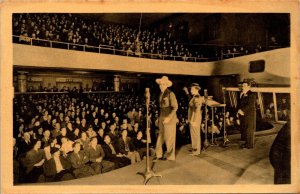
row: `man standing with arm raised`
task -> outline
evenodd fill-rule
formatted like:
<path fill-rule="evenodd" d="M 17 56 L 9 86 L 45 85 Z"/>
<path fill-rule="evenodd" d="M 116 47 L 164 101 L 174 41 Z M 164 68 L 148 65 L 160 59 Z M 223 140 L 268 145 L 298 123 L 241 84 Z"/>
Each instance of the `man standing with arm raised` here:
<path fill-rule="evenodd" d="M 192 95 L 192 97 L 189 102 L 188 117 L 189 124 L 190 128 L 191 137 L 192 151 L 192 155 L 196 156 L 200 155 L 201 149 L 201 147 L 200 126 L 202 121 L 202 114 L 201 109 L 202 103 L 202 99 L 199 93 L 200 88 L 199 84 L 195 83 L 193 83 L 192 85 L 191 83 L 190 91 Z"/>
<path fill-rule="evenodd" d="M 159 116 L 159 133 L 156 145 L 156 157 L 154 161 L 161 159 L 165 159 L 173 161 L 175 160 L 175 151 L 176 129 L 176 123 L 177 117 L 176 112 L 178 108 L 178 105 L 176 97 L 174 93 L 168 89 L 168 88 L 172 86 L 172 82 L 169 80 L 167 76 L 163 76 L 162 78 L 158 79 L 156 79 L 156 83 L 159 85 L 161 92 L 159 98 L 160 115 Z M 165 142 L 167 149 L 167 150 L 163 158 L 163 153 L 162 146 Z"/>

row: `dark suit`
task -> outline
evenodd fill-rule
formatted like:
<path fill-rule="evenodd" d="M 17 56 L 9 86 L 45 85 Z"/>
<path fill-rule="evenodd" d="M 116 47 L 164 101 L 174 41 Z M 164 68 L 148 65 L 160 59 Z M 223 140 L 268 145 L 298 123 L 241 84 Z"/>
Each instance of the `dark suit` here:
<path fill-rule="evenodd" d="M 25 158 L 21 160 L 22 163 L 25 168 L 26 166 L 24 181 L 27 182 L 32 182 L 30 183 L 36 182 L 39 178 L 39 176 L 43 174 L 43 170 L 42 166 L 33 166 L 45 158 L 44 150 L 38 149 L 40 150 L 36 150 L 32 149 L 31 150 L 27 152 Z"/>
<path fill-rule="evenodd" d="M 87 156 L 88 157 L 91 164 L 91 166 L 97 174 L 103 172 L 107 172 L 114 169 L 114 163 L 107 161 L 103 160 L 105 156 L 105 154 L 101 146 L 102 145 L 97 144 L 96 149 L 95 149 L 91 146 L 88 147 L 85 152 L 86 152 Z M 100 157 L 102 157 L 102 161 L 101 162 L 97 162 L 96 159 Z"/>
<path fill-rule="evenodd" d="M 102 145 L 102 147 L 104 151 L 105 155 L 105 159 L 107 160 L 115 163 L 115 168 L 120 168 L 126 166 L 130 164 L 130 160 L 128 158 L 124 157 L 117 157 L 116 155 L 120 152 L 118 148 L 119 147 L 112 144 L 111 145 L 113 146 L 115 153 L 113 153 L 113 151 L 109 145 L 105 143 L 105 144 Z"/>
<path fill-rule="evenodd" d="M 272 167 L 273 165 L 274 171 L 274 184 L 290 184 L 291 182 L 291 129 L 290 122 L 287 122 L 281 129 L 275 139 L 271 147 L 269 156 Z"/>
<path fill-rule="evenodd" d="M 248 148 L 253 148 L 254 146 L 254 133 L 256 130 L 256 98 L 255 94 L 250 91 L 249 90 L 246 94 L 240 95 L 237 108 L 243 111 L 245 115 L 239 115 L 241 127 L 241 140 L 246 142 L 245 145 Z"/>
<path fill-rule="evenodd" d="M 57 172 L 57 169 L 56 164 L 54 158 L 52 158 L 47 161 L 45 161 L 44 166 L 44 175 L 46 176 L 46 180 L 49 181 L 56 181 L 69 180 L 74 179 L 73 173 L 71 171 L 71 163 L 65 157 L 61 156 L 59 156 L 59 160 L 63 168 L 63 170 L 59 172 Z"/>
<path fill-rule="evenodd" d="M 162 146 L 165 142 L 166 143 L 167 151 L 165 155 L 165 157 L 169 160 L 175 160 L 175 153 L 176 129 L 176 125 L 177 117 L 176 112 L 178 108 L 178 105 L 176 97 L 174 93 L 167 89 L 162 93 L 160 94 L 159 101 L 160 112 L 159 119 L 159 133 L 156 146 L 156 154 L 157 158 L 163 158 L 163 153 Z M 169 122 L 165 124 L 163 122 L 166 117 L 170 118 L 170 122 Z"/>
<path fill-rule="evenodd" d="M 84 152 L 84 151 L 80 150 L 82 151 L 77 152 L 79 153 L 77 154 L 74 152 L 73 152 L 69 155 L 69 159 L 71 163 L 73 168 L 74 168 L 73 172 L 76 178 L 79 178 L 91 176 L 96 174 L 95 171 L 89 166 L 85 164 L 89 162 L 89 159 Z"/>

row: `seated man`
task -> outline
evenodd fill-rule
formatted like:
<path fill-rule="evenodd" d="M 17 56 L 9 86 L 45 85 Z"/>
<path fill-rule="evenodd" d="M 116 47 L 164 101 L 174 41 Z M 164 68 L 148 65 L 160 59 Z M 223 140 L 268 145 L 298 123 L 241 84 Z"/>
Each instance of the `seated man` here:
<path fill-rule="evenodd" d="M 122 131 L 122 136 L 119 140 L 119 149 L 122 154 L 131 160 L 131 164 L 141 161 L 141 159 L 139 153 L 136 151 L 135 150 L 134 145 L 133 145 L 130 137 L 127 137 L 127 130 L 125 129 L 123 130 Z"/>
<path fill-rule="evenodd" d="M 81 146 L 79 142 L 75 142 L 73 145 L 73 152 L 69 155 L 69 159 L 71 163 L 73 168 L 74 168 L 73 172 L 76 178 L 79 178 L 91 176 L 96 174 L 94 170 L 89 166 L 85 163 L 88 163 L 89 160 L 85 153 L 81 150 Z"/>
<path fill-rule="evenodd" d="M 140 131 L 139 130 L 136 136 L 133 140 L 133 144 L 136 150 L 139 154 L 141 158 L 145 157 L 147 153 L 147 140 L 145 139 L 143 139 L 143 133 Z M 153 148 L 149 148 L 149 155 L 153 155 L 155 154 L 155 150 Z"/>
<path fill-rule="evenodd" d="M 93 168 L 96 173 L 97 174 L 107 172 L 112 170 L 115 168 L 114 163 L 109 161 L 103 160 L 105 156 L 105 154 L 101 146 L 101 145 L 98 144 L 96 136 L 95 138 L 94 136 L 91 140 L 89 145 L 87 149 L 86 150 L 87 157 L 88 157 L 90 162 L 90 166 Z"/>
<path fill-rule="evenodd" d="M 119 151 L 118 146 L 116 146 L 112 143 L 109 135 L 106 135 L 104 138 L 105 145 L 104 143 L 102 146 L 105 153 L 105 159 L 109 161 L 114 162 L 116 170 L 118 168 L 120 168 L 126 166 L 130 164 L 130 160 L 122 154 Z"/>
<path fill-rule="evenodd" d="M 46 177 L 46 181 L 54 182 L 55 181 L 59 181 L 70 180 L 75 178 L 71 170 L 71 163 L 63 156 L 61 156 L 60 151 L 58 148 L 54 147 L 52 147 L 50 151 L 52 158 L 46 161 L 45 160 L 44 169 L 44 174 Z"/>

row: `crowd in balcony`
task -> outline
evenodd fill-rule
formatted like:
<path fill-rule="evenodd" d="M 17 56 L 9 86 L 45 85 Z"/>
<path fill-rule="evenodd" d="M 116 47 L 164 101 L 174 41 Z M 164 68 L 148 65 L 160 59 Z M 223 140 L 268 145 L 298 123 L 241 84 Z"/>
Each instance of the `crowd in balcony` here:
<path fill-rule="evenodd" d="M 115 49 L 126 55 L 139 55 L 143 53 L 152 54 L 151 56 L 156 56 L 161 59 L 165 54 L 171 57 L 176 56 L 183 58 L 194 56 L 190 50 L 182 44 L 178 44 L 172 36 L 172 33 L 166 32 L 162 34 L 148 30 L 143 30 L 139 31 L 138 28 L 134 28 L 123 25 L 112 24 L 108 24 L 94 19 L 86 18 L 81 15 L 73 14 L 14 14 L 13 21 L 13 35 L 22 36 L 19 40 L 22 43 L 29 43 L 30 39 L 29 38 L 55 41 L 68 43 L 72 44 L 70 49 L 81 50 L 84 48 L 78 45 L 92 46 L 97 47 L 100 45 L 105 45 Z M 49 42 L 38 41 L 41 46 L 49 46 Z M 93 48 L 91 47 L 88 49 L 93 50 Z"/>
<path fill-rule="evenodd" d="M 141 29 L 119 24 L 105 23 L 104 21 L 79 14 L 46 14 L 33 13 L 29 14 L 13 14 L 13 35 L 20 36 L 14 38 L 14 42 L 25 44 L 31 44 L 41 46 L 61 48 L 94 52 L 99 52 L 140 57 L 146 57 L 160 59 L 188 61 L 207 61 L 209 57 L 214 60 L 230 58 L 249 54 L 266 50 L 260 44 L 249 47 L 236 45 L 226 46 L 219 46 L 204 48 L 196 48 L 189 45 L 179 43 L 180 40 L 174 38 L 174 34 L 170 32 L 159 32 L 147 29 Z M 271 37 L 270 46 L 279 47 L 275 37 Z M 57 42 L 63 42 L 64 44 Z M 99 45 L 101 50 L 99 50 Z"/>

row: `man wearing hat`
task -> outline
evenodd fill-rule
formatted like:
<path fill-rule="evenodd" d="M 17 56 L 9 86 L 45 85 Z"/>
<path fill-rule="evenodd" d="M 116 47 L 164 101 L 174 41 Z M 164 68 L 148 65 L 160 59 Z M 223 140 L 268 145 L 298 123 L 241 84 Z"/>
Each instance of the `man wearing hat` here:
<path fill-rule="evenodd" d="M 199 93 L 199 91 L 201 88 L 198 83 L 193 83 L 190 88 L 190 92 L 192 96 L 192 97 L 189 102 L 188 115 L 188 119 L 190 130 L 191 137 L 192 151 L 192 155 L 196 156 L 200 155 L 201 147 L 200 127 L 202 120 L 201 108 L 202 104 L 202 99 Z"/>
<path fill-rule="evenodd" d="M 161 159 L 165 159 L 173 161 L 175 160 L 175 151 L 176 129 L 176 125 L 177 117 L 176 112 L 178 108 L 178 105 L 176 97 L 174 93 L 168 89 L 171 85 L 172 87 L 172 82 L 169 80 L 167 76 L 163 76 L 162 78 L 158 79 L 156 79 L 156 83 L 159 85 L 161 92 L 159 98 L 160 115 L 159 116 L 159 132 L 157 141 L 156 146 L 156 159 Z M 165 143 L 167 148 L 167 150 L 163 158 L 163 152 L 162 147 L 163 143 Z"/>
<path fill-rule="evenodd" d="M 247 82 L 248 81 L 244 81 L 241 83 L 242 91 L 238 99 L 238 103 L 237 110 L 238 110 L 237 114 L 240 120 L 241 134 L 241 139 L 242 143 L 241 147 L 243 148 L 247 148 L 249 149 L 254 147 L 254 133 L 256 129 L 256 98 L 255 94 L 250 91 L 251 87 L 251 83 Z"/>

